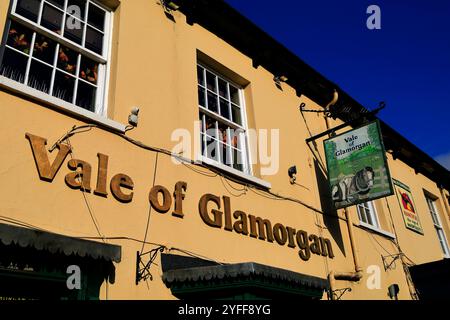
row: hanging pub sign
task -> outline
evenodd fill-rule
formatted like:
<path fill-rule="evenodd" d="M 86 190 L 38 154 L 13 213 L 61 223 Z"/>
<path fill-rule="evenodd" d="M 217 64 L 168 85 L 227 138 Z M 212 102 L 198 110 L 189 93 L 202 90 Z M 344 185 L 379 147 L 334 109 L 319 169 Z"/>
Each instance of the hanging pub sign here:
<path fill-rule="evenodd" d="M 382 197 L 388 196 L 394 193 L 392 186 L 379 124 L 377 120 L 366 125 L 331 138 L 324 141 L 324 146 L 327 165 L 328 176 L 333 204 L 336 209 L 343 208 Z"/>
<path fill-rule="evenodd" d="M 395 185 L 395 190 L 402 214 L 406 228 L 407 228 L 423 235 L 423 231 L 418 215 L 413 199 L 411 192 L 408 186 L 397 180 L 393 179 L 394 187 Z"/>

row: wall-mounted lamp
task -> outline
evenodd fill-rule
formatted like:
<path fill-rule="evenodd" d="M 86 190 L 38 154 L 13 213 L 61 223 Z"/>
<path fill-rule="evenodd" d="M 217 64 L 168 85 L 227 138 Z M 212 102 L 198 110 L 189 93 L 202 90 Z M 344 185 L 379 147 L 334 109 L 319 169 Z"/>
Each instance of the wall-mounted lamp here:
<path fill-rule="evenodd" d="M 128 121 L 131 126 L 137 127 L 139 120 L 139 110 L 141 110 L 137 107 L 134 107 L 131 111 L 131 112 L 128 118 Z"/>
<path fill-rule="evenodd" d="M 294 184 L 296 180 L 297 170 L 296 166 L 295 165 L 291 167 L 288 170 L 288 174 L 290 178 L 290 183 L 293 184 Z"/>
<path fill-rule="evenodd" d="M 167 0 L 163 0 L 162 2 L 164 7 L 170 11 L 174 11 L 178 10 L 180 6 L 173 1 Z"/>
<path fill-rule="evenodd" d="M 388 287 L 388 294 L 391 299 L 399 300 L 398 299 L 399 288 L 398 284 L 393 284 Z"/>
<path fill-rule="evenodd" d="M 280 82 L 287 82 L 288 80 L 288 78 L 286 76 L 282 75 L 280 76 L 274 76 L 274 78 L 273 79 L 276 84 L 279 85 L 282 83 Z"/>

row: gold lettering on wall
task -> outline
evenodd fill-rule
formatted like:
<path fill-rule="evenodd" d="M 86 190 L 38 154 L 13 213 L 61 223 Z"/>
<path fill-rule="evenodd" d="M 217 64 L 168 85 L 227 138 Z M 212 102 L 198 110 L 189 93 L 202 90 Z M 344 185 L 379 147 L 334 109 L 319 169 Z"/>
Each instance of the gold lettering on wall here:
<path fill-rule="evenodd" d="M 57 144 L 58 152 L 54 161 L 50 164 L 49 156 L 45 147 L 47 144 L 47 140 L 29 133 L 26 133 L 25 136 L 29 141 L 35 161 L 38 172 L 40 179 L 47 181 L 52 182 L 62 164 L 67 156 L 71 151 L 69 146 L 65 144 Z"/>
<path fill-rule="evenodd" d="M 270 220 L 252 215 L 239 210 L 233 211 L 231 205 L 232 198 L 225 196 L 220 197 L 210 193 L 202 195 L 198 204 L 200 217 L 205 224 L 214 228 L 222 228 L 228 232 L 232 232 L 271 243 L 275 242 L 279 245 L 299 249 L 298 254 L 303 261 L 307 261 L 311 258 L 311 254 L 334 258 L 331 240 L 311 234 L 303 230 L 297 230 L 279 223 L 272 224 Z M 67 156 L 71 151 L 69 146 L 65 144 L 56 144 L 58 151 L 54 160 L 50 164 L 49 153 L 46 149 L 47 139 L 27 133 L 25 135 L 30 144 L 40 179 L 45 181 L 52 182 Z M 163 214 L 169 212 L 174 202 L 172 216 L 179 218 L 184 218 L 183 201 L 186 197 L 187 183 L 179 180 L 175 185 L 173 193 L 163 186 L 157 185 L 151 188 L 148 195 L 149 203 L 156 211 Z M 92 167 L 88 162 L 77 159 L 70 159 L 67 164 L 70 171 L 65 177 L 66 184 L 73 189 L 80 189 L 87 192 L 91 192 L 91 185 Z M 133 198 L 134 181 L 128 175 L 120 173 L 112 177 L 110 183 L 110 190 L 116 200 L 125 203 L 131 202 Z M 108 162 L 110 157 L 97 152 L 98 164 L 96 187 L 94 194 L 107 197 Z"/>
<path fill-rule="evenodd" d="M 106 197 L 108 194 L 106 188 L 107 190 L 107 180 L 108 160 L 109 156 L 99 153 L 97 154 L 98 160 L 98 167 L 97 184 L 96 189 L 94 190 L 94 194 Z"/>
<path fill-rule="evenodd" d="M 176 183 L 175 188 L 173 195 L 174 195 L 175 207 L 172 213 L 172 215 L 176 217 L 182 218 L 184 217 L 182 204 L 184 199 L 185 199 L 185 195 L 182 191 L 186 192 L 187 188 L 187 183 L 183 181 L 180 181 Z"/>
<path fill-rule="evenodd" d="M 169 190 L 162 186 L 158 185 L 153 187 L 152 188 L 149 194 L 149 200 L 151 205 L 157 212 L 162 213 L 166 213 L 170 210 L 172 202 L 172 199 Z M 162 193 L 162 203 L 159 202 L 158 195 Z"/>
<path fill-rule="evenodd" d="M 80 189 L 83 191 L 90 192 L 91 190 L 90 184 L 91 178 L 91 168 L 90 164 L 84 161 L 76 159 L 73 159 L 68 162 L 68 168 L 75 172 L 68 173 L 65 178 L 65 182 L 66 182 L 68 186 L 74 189 Z"/>
<path fill-rule="evenodd" d="M 127 194 L 122 191 L 122 187 L 129 190 L 133 190 L 134 186 L 132 179 L 128 176 L 124 174 L 117 174 L 111 179 L 110 188 L 112 193 L 116 199 L 122 202 L 127 203 L 132 201 L 133 195 L 133 191 L 128 194 Z"/>

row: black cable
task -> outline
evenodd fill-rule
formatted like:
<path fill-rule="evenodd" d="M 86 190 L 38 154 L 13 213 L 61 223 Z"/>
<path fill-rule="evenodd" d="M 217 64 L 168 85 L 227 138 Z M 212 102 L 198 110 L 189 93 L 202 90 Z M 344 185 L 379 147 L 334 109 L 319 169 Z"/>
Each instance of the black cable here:
<path fill-rule="evenodd" d="M 86 196 L 86 191 L 83 184 L 83 178 L 80 174 L 78 176 L 80 183 L 80 188 L 84 201 L 86 205 L 92 221 L 98 233 L 101 238 L 103 236 L 101 232 L 95 217 L 94 213 L 93 213 Z M 67 135 L 66 139 L 71 152 L 69 154 L 72 160 L 73 160 L 73 148 L 68 135 Z M 105 242 L 104 239 L 103 242 Z"/>
<path fill-rule="evenodd" d="M 149 209 L 147 221 L 145 234 L 143 243 L 142 244 L 141 253 L 143 252 L 145 244 L 145 242 L 147 239 L 148 230 L 149 226 L 150 219 L 152 206 L 149 203 Z M 153 182 L 152 187 L 154 187 L 156 179 L 157 169 L 158 161 L 158 157 L 159 153 L 156 153 L 156 157 L 154 169 Z"/>
<path fill-rule="evenodd" d="M 245 191 L 239 194 L 235 194 L 229 190 L 223 180 L 227 180 L 225 179 L 221 176 L 220 175 L 220 180 L 222 184 L 229 194 L 230 194 L 235 197 L 239 197 L 246 194 L 246 192 Z"/>
<path fill-rule="evenodd" d="M 182 162 L 202 167 L 215 173 L 220 176 L 224 176 L 222 172 L 219 170 L 194 161 L 173 153 L 165 149 L 149 146 L 139 141 L 129 137 L 124 134 L 114 131 L 110 131 L 113 133 L 133 144 L 143 149 L 155 152 L 162 153 L 169 156 L 174 157 Z M 282 196 L 265 189 L 261 189 L 251 185 L 243 183 L 243 182 L 231 176 L 227 176 L 226 178 L 239 184 L 243 185 L 247 187 L 252 191 L 259 190 L 266 193 L 274 197 L 265 196 L 259 193 L 255 192 L 255 193 L 272 200 L 284 200 L 294 202 L 306 207 L 311 210 L 323 214 L 327 214 L 322 211 L 313 207 L 298 199 Z M 98 127 L 97 125 L 90 125 L 92 124 L 76 127 L 75 125 L 63 139 L 59 141 L 63 141 L 70 135 L 77 134 L 76 130 L 85 128 L 89 128 Z M 342 219 L 341 217 L 337 216 L 338 218 Z"/>

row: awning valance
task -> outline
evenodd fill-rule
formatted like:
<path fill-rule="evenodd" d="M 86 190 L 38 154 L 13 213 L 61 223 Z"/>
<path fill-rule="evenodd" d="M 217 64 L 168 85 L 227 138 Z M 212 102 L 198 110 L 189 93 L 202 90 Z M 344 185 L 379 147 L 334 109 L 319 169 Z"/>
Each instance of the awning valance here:
<path fill-rule="evenodd" d="M 5 224 L 0 224 L 0 242 L 6 245 L 16 244 L 22 247 L 32 247 L 38 250 L 45 250 L 51 253 L 62 253 L 68 256 L 73 254 L 82 257 L 90 257 L 96 259 L 102 259 L 108 261 L 121 262 L 121 248 L 120 246 L 91 241 L 80 239 L 52 233 Z"/>
<path fill-rule="evenodd" d="M 162 254 L 161 260 L 163 271 L 163 280 L 167 286 L 177 293 L 186 293 L 200 290 L 211 291 L 215 288 L 246 287 L 256 287 L 275 292 L 280 292 L 317 298 L 321 298 L 324 290 L 329 288 L 328 280 L 320 278 L 253 262 L 249 262 L 232 264 L 219 264 L 209 261 L 200 259 L 168 254 Z"/>

